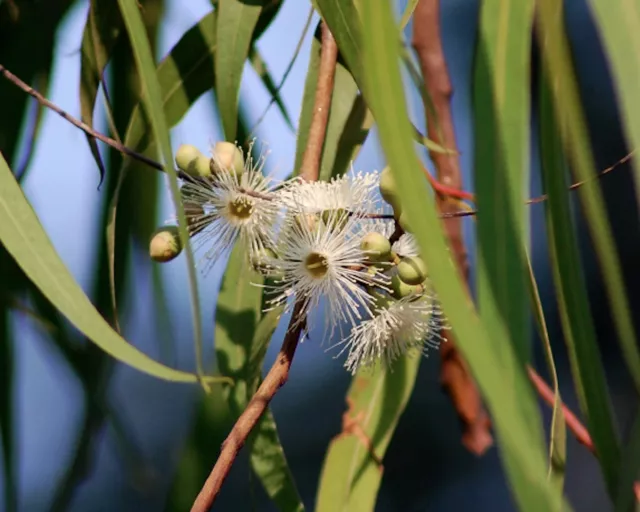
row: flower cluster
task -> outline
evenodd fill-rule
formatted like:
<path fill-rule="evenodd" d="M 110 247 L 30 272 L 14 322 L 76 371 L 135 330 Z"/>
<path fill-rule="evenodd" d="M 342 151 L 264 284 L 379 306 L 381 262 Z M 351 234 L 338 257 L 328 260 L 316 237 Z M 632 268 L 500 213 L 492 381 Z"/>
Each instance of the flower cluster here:
<path fill-rule="evenodd" d="M 319 324 L 330 339 L 339 329 L 341 352 L 348 351 L 345 366 L 352 373 L 363 367 L 370 367 L 380 361 L 388 365 L 408 351 L 426 352 L 429 347 L 438 347 L 441 330 L 448 327 L 428 278 L 427 269 L 412 235 L 398 229 L 396 220 L 402 217 L 389 168 L 381 173 L 352 173 L 328 182 L 309 182 L 296 178 L 277 184 L 263 174 L 266 154 L 254 159 L 250 147 L 246 157 L 234 144 L 223 142 L 214 145 L 211 157 L 205 156 L 192 146 L 180 146 L 175 160 L 181 171 L 181 193 L 189 231 L 196 249 L 202 256 L 200 265 L 207 270 L 240 239 L 246 245 L 248 260 L 256 271 L 268 277 L 265 285 L 270 295 L 269 307 L 283 306 L 290 310 L 297 302 L 298 317 L 293 319 L 294 324 L 306 320 L 311 328 Z M 173 259 L 181 249 L 174 226 L 168 226 L 156 232 L 151 245 L 151 257 L 163 262 Z M 389 204 L 393 207 L 393 213 L 384 213 Z"/>

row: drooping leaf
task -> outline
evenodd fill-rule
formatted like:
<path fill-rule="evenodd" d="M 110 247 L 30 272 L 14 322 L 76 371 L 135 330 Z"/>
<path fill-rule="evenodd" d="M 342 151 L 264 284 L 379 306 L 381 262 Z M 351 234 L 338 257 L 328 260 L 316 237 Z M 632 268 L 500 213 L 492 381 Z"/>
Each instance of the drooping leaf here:
<path fill-rule="evenodd" d="M 136 0 L 118 0 L 123 19 L 126 26 L 138 70 L 143 91 L 143 104 L 168 173 L 171 193 L 178 220 L 180 237 L 186 256 L 188 271 L 196 361 L 196 370 L 199 377 L 204 377 L 204 371 L 202 357 L 202 330 L 194 255 L 189 240 L 185 214 L 178 185 L 177 175 L 173 167 L 172 153 L 167 121 L 164 113 L 161 89 L 156 74 L 156 66 L 154 62 L 146 32 Z"/>
<path fill-rule="evenodd" d="M 292 132 L 295 132 L 291 119 L 278 90 L 264 60 L 255 45 L 250 48 L 249 55 L 249 60 L 254 70 L 261 80 L 264 86 L 270 94 L 281 113 L 286 123 Z"/>
<path fill-rule="evenodd" d="M 620 461 L 620 452 L 613 413 L 607 390 L 606 378 L 602 361 L 602 356 L 598 347 L 592 313 L 587 299 L 588 295 L 571 209 L 567 172 L 559 130 L 560 126 L 556 116 L 565 115 L 559 112 L 555 114 L 549 84 L 549 71 L 545 70 L 540 89 L 540 136 L 543 185 L 548 198 L 545 205 L 546 217 L 546 227 L 553 276 L 561 322 L 570 362 L 574 385 L 577 393 L 581 409 L 587 420 L 587 426 L 599 455 L 598 459 L 609 491 L 614 493 Z"/>
<path fill-rule="evenodd" d="M 483 322 L 492 332 L 504 330 L 512 347 L 503 344 L 501 339 L 495 339 L 497 354 L 505 353 L 503 364 L 508 376 L 505 386 L 524 386 L 516 391 L 518 395 L 530 395 L 529 400 L 521 401 L 524 417 L 528 417 L 533 436 L 543 439 L 541 423 L 532 421 L 538 410 L 529 381 L 517 377 L 530 359 L 530 327 L 527 302 L 526 273 L 526 252 L 528 245 L 528 211 L 525 202 L 529 195 L 530 57 L 534 2 L 530 0 L 509 0 L 503 3 L 495 0 L 487 0 L 482 3 L 480 14 L 480 28 L 475 58 L 475 74 L 473 84 L 476 127 L 474 178 L 477 208 L 483 213 L 477 217 L 478 255 L 477 274 L 477 295 L 478 309 Z M 513 348 L 518 359 L 515 366 L 509 363 Z"/>
<path fill-rule="evenodd" d="M 563 4 L 549 0 L 540 0 L 538 8 L 538 15 L 544 64 L 552 80 L 552 97 L 558 114 L 559 132 L 565 145 L 568 158 L 577 180 L 588 182 L 577 190 L 603 277 L 612 316 L 625 363 L 636 387 L 636 391 L 640 393 L 640 351 L 638 347 L 623 276 L 610 223 L 608 219 L 601 190 L 595 178 L 597 171 L 591 147 L 584 113 L 581 107 L 579 92 L 567 38 L 564 29 Z M 629 16 L 634 16 L 637 9 L 633 9 Z"/>
<path fill-rule="evenodd" d="M 228 141 L 235 141 L 237 134 L 237 127 L 239 96 L 240 86 L 244 64 L 248 56 L 253 33 L 263 8 L 266 2 L 262 0 L 250 2 L 239 0 L 218 0 L 218 20 L 217 43 L 218 50 L 215 57 L 216 91 L 220 115 L 225 136 Z"/>
<path fill-rule="evenodd" d="M 391 369 L 378 367 L 373 371 L 367 369 L 359 372 L 354 378 L 346 398 L 348 410 L 343 418 L 342 432 L 331 441 L 323 466 L 316 508 L 316 512 L 351 511 L 373 511 L 383 474 L 382 461 L 398 422 L 412 393 L 420 362 L 420 354 L 410 354 L 398 359 Z"/>
<path fill-rule="evenodd" d="M 495 343 L 511 347 L 504 330 L 492 330 L 479 319 L 450 257 L 432 196 L 413 147 L 411 125 L 407 117 L 404 91 L 398 65 L 399 55 L 398 28 L 395 24 L 389 3 L 363 2 L 363 25 L 364 69 L 366 73 L 368 92 L 365 96 L 376 120 L 383 149 L 396 179 L 403 204 L 430 272 L 433 283 L 456 336 L 457 344 L 469 365 L 490 410 L 505 460 L 508 477 L 517 502 L 522 510 L 558 510 L 563 504 L 546 479 L 544 439 L 532 433 L 531 422 L 540 423 L 540 416 L 534 405 L 521 403 L 533 400 L 532 394 L 516 392 L 526 388 L 524 370 L 508 376 L 504 368 L 516 368 L 516 358 L 512 349 L 503 349 L 504 353 L 499 357 Z M 524 410 L 534 410 L 534 417 L 525 417 Z M 505 386 L 504 382 L 516 382 L 515 386 Z"/>
<path fill-rule="evenodd" d="M 122 18 L 118 9 L 113 9 L 113 2 L 101 0 L 91 0 L 83 33 L 81 48 L 80 93 L 80 108 L 82 122 L 93 128 L 93 114 L 98 91 L 104 71 L 109 61 L 111 53 L 120 35 L 122 27 Z M 104 166 L 98 148 L 97 142 L 94 138 L 87 136 L 91 152 L 101 172 L 100 180 L 104 179 Z"/>
<path fill-rule="evenodd" d="M 617 90 L 621 107 L 620 111 L 623 118 L 629 143 L 632 148 L 640 148 L 640 97 L 637 93 L 637 85 L 640 81 L 640 3 L 633 1 L 611 2 L 600 0 L 590 0 L 594 21 L 600 32 L 604 47 L 609 57 L 609 61 L 614 79 L 612 83 Z M 634 158 L 631 163 L 635 172 L 635 180 L 636 196 L 640 203 L 640 162 Z"/>
<path fill-rule="evenodd" d="M 4 159 L 0 156 L 0 214 L 4 220 L 0 224 L 0 240 L 8 251 L 25 273 L 51 302 L 81 331 L 98 346 L 113 357 L 147 374 L 166 380 L 181 382 L 193 382 L 197 380 L 195 375 L 169 368 L 156 362 L 127 342 L 115 332 L 95 309 L 74 279 L 56 252 L 8 167 Z"/>
<path fill-rule="evenodd" d="M 554 396 L 554 400 L 549 440 L 549 478 L 558 495 L 562 497 L 564 485 L 567 453 L 566 446 L 566 426 L 559 387 L 559 383 L 551 344 L 536 280 L 530 258 L 527 253 L 527 263 L 529 280 L 528 284 L 532 308 L 539 335 L 543 343 L 545 356 L 549 373 L 552 377 Z"/>

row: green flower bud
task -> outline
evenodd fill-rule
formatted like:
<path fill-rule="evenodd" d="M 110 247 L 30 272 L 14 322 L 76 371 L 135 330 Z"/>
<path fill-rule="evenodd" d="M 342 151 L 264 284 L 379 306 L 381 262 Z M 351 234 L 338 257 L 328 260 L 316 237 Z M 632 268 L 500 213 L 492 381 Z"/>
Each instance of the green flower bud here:
<path fill-rule="evenodd" d="M 381 195 L 385 201 L 393 207 L 396 216 L 400 215 L 402 210 L 400 202 L 400 197 L 390 167 L 387 166 L 381 173 L 379 187 Z"/>
<path fill-rule="evenodd" d="M 417 285 L 422 283 L 428 276 L 426 263 L 419 257 L 416 256 L 412 257 L 402 257 L 397 266 L 398 277 L 405 283 L 409 285 Z"/>
<path fill-rule="evenodd" d="M 391 245 L 388 239 L 378 232 L 370 232 L 363 237 L 360 243 L 361 250 L 366 253 L 367 259 L 371 262 L 378 262 L 389 261 L 391 253 Z"/>
<path fill-rule="evenodd" d="M 217 174 L 223 171 L 227 171 L 239 177 L 242 173 L 244 169 L 244 158 L 241 150 L 234 143 L 224 142 L 217 142 L 214 147 L 213 152 L 214 157 L 210 160 L 210 169 L 213 174 Z"/>
<path fill-rule="evenodd" d="M 150 241 L 149 250 L 150 257 L 155 261 L 164 263 L 172 260 L 180 254 L 182 247 L 177 226 L 164 226 L 157 229 Z"/>
<path fill-rule="evenodd" d="M 397 299 L 401 299 L 412 294 L 417 294 L 423 292 L 423 287 L 420 285 L 410 285 L 401 280 L 398 275 L 394 275 L 391 279 L 391 287 L 393 291 L 393 296 Z"/>
<path fill-rule="evenodd" d="M 184 144 L 178 147 L 175 158 L 176 164 L 183 171 L 191 176 L 208 176 L 211 174 L 209 166 L 209 158 L 204 155 L 193 145 Z"/>

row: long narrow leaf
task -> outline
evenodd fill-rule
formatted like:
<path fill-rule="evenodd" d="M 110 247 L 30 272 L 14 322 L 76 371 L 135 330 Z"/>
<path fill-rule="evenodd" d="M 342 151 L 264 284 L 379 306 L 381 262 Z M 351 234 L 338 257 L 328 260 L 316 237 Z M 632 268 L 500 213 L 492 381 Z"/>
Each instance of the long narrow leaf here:
<path fill-rule="evenodd" d="M 216 88 L 219 110 L 226 139 L 233 142 L 237 135 L 237 127 L 239 96 L 240 85 L 245 61 L 248 56 L 253 33 L 265 3 L 263 0 L 248 2 L 241 0 L 218 0 L 218 20 L 217 42 L 218 50 L 215 61 Z"/>
<path fill-rule="evenodd" d="M 174 169 L 168 127 L 164 113 L 161 90 L 156 74 L 156 69 L 146 32 L 139 10 L 139 6 L 135 0 L 119 0 L 119 4 L 129 36 L 144 92 L 142 97 L 145 110 L 165 163 L 167 167 L 171 192 L 179 223 L 180 237 L 186 254 L 190 288 L 192 318 L 195 342 L 196 362 L 196 370 L 199 376 L 204 376 L 204 371 L 202 357 L 202 338 L 200 312 L 194 256 L 189 240 L 185 215 L 178 185 L 176 173 Z"/>
<path fill-rule="evenodd" d="M 587 130 L 585 117 L 581 107 L 578 88 L 570 54 L 567 37 L 564 31 L 563 4 L 552 0 L 540 0 L 538 10 L 542 46 L 545 66 L 553 80 L 552 89 L 554 104 L 558 113 L 559 131 L 567 150 L 567 155 L 578 180 L 589 182 L 576 191 L 580 198 L 594 247 L 601 269 L 618 339 L 624 356 L 624 360 L 634 381 L 637 391 L 640 392 L 640 351 L 637 344 L 623 277 L 610 224 L 607 217 L 602 194 L 597 181 L 593 180 L 596 175 L 596 168 Z"/>
<path fill-rule="evenodd" d="M 596 340 L 592 314 L 587 298 L 587 290 L 581 266 L 581 260 L 572 218 L 567 176 L 558 123 L 555 118 L 563 113 L 554 113 L 551 92 L 547 82 L 550 76 L 546 71 L 541 85 L 540 104 L 540 132 L 543 185 L 548 197 L 546 204 L 546 224 L 552 270 L 565 342 L 567 346 L 573 378 L 581 408 L 587 419 L 587 425 L 599 455 L 599 460 L 609 491 L 614 493 L 620 457 L 612 409 L 608 396 L 606 380 L 600 352 Z"/>
<path fill-rule="evenodd" d="M 0 240 L 25 273 L 51 302 L 82 332 L 103 350 L 115 358 L 147 374 L 166 380 L 181 382 L 194 382 L 198 379 L 192 374 L 172 369 L 158 363 L 141 352 L 123 339 L 113 330 L 92 305 L 57 254 L 32 209 L 14 178 L 4 159 L 0 155 L 0 216 L 4 219 L 0 224 Z"/>
<path fill-rule="evenodd" d="M 524 417 L 523 410 L 536 410 L 531 403 L 524 408 L 518 401 L 529 401 L 533 398 L 527 394 L 518 396 L 513 390 L 526 386 L 505 386 L 506 377 L 503 366 L 507 355 L 511 366 L 516 364 L 515 354 L 507 352 L 499 359 L 490 336 L 495 338 L 495 343 L 510 344 L 503 331 L 488 332 L 486 326 L 480 322 L 448 253 L 433 199 L 428 192 L 428 186 L 413 147 L 411 125 L 407 117 L 405 99 L 399 68 L 398 27 L 394 24 L 390 6 L 386 3 L 363 2 L 364 63 L 369 91 L 369 104 L 378 124 L 381 142 L 403 198 L 403 207 L 408 215 L 423 254 L 430 269 L 431 278 L 455 332 L 459 347 L 468 362 L 489 406 L 502 448 L 502 454 L 507 457 L 508 476 L 517 501 L 522 510 L 557 510 L 561 505 L 561 501 L 546 480 L 543 439 L 532 434 L 529 422 L 540 422 L 538 411 L 533 417 Z M 514 379 L 525 379 L 523 370 Z"/>

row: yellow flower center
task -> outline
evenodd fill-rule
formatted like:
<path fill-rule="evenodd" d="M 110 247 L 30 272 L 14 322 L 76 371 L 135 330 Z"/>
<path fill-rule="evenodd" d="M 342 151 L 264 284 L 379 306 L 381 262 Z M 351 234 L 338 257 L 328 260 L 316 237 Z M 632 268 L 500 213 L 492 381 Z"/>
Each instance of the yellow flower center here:
<path fill-rule="evenodd" d="M 244 220 L 248 219 L 252 215 L 254 208 L 254 203 L 252 199 L 244 195 L 240 195 L 228 204 L 228 208 L 231 216 L 238 218 L 236 219 Z"/>

